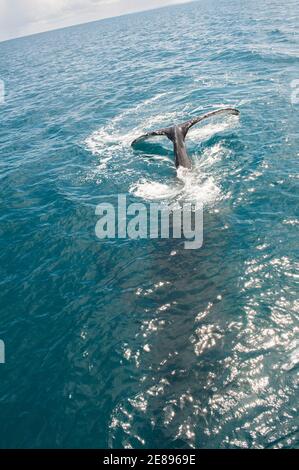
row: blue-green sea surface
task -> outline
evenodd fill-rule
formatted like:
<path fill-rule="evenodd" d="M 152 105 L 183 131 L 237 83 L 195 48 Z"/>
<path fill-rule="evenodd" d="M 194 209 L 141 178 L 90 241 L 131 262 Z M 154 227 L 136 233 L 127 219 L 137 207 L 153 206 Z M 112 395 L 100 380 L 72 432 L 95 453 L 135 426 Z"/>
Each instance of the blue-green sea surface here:
<path fill-rule="evenodd" d="M 0 166 L 1 187 L 0 242 L 0 338 L 5 342 L 6 364 L 0 364 L 0 447 L 61 448 L 282 448 L 298 446 L 297 392 L 299 355 L 298 290 L 298 157 L 299 95 L 294 80 L 299 80 L 299 14 L 297 1 L 202 1 L 97 22 L 0 43 L 0 78 L 5 82 L 5 103 L 0 105 Z M 183 240 L 97 239 L 95 206 L 102 201 L 115 203 L 118 193 L 126 194 L 129 202 L 174 201 L 199 201 L 204 203 L 204 244 L 200 250 L 185 250 Z M 143 131 L 163 127 L 224 106 L 240 108 L 241 118 L 223 116 L 195 127 L 186 140 L 193 163 L 192 173 L 176 174 L 170 142 L 164 140 L 133 151 L 129 143 Z"/>

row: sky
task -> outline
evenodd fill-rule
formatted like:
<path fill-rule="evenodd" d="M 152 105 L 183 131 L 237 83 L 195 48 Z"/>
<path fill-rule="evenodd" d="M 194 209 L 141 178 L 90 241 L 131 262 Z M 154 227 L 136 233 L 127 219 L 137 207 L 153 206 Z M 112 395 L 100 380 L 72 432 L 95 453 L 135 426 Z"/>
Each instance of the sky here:
<path fill-rule="evenodd" d="M 173 4 L 185 3 L 191 0 L 0 0 L 0 41 L 64 27 L 128 13 L 156 8 Z"/>

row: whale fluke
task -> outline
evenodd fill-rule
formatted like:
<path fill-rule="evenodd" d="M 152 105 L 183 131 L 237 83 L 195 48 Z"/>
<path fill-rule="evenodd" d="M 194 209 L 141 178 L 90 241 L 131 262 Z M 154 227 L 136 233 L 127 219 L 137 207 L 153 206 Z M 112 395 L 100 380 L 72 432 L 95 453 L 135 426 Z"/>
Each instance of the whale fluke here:
<path fill-rule="evenodd" d="M 172 141 L 174 146 L 175 162 L 176 167 L 182 166 L 187 168 L 191 168 L 191 163 L 190 159 L 187 154 L 185 142 L 186 135 L 191 127 L 203 120 L 211 117 L 218 114 L 224 113 L 228 113 L 234 115 L 239 115 L 240 111 L 234 108 L 224 108 L 222 109 L 216 110 L 205 114 L 198 117 L 193 118 L 183 123 L 178 125 L 174 125 L 170 127 L 164 128 L 149 132 L 139 137 L 133 141 L 131 145 L 133 146 L 137 143 L 148 138 L 156 136 L 165 136 Z"/>
<path fill-rule="evenodd" d="M 228 113 L 234 115 L 239 115 L 240 111 L 234 108 L 222 108 L 224 109 L 219 109 L 191 119 L 183 123 L 181 126 L 185 134 L 186 137 L 187 133 L 191 127 L 203 120 L 211 117 L 218 114 L 224 113 Z"/>
<path fill-rule="evenodd" d="M 155 136 L 167 136 L 171 141 L 171 136 L 170 138 L 171 132 L 171 127 L 169 128 L 165 128 L 149 132 L 140 136 L 134 140 L 131 144 L 131 146 L 133 146 L 137 143 L 148 138 Z"/>

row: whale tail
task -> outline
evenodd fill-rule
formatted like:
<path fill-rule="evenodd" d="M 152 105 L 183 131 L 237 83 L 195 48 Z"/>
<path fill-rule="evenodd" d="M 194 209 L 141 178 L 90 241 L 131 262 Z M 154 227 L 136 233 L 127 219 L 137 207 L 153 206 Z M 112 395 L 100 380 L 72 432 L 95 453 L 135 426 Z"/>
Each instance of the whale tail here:
<path fill-rule="evenodd" d="M 133 146 L 139 142 L 155 136 L 165 136 L 174 143 L 175 135 L 175 128 L 179 129 L 182 133 L 183 138 L 184 140 L 190 128 L 201 121 L 208 118 L 218 114 L 224 113 L 228 113 L 234 115 L 239 115 L 240 113 L 238 109 L 232 108 L 224 108 L 222 109 L 216 110 L 205 114 L 198 117 L 193 118 L 178 125 L 174 125 L 166 128 L 163 128 L 143 134 L 134 140 L 131 144 Z"/>
<path fill-rule="evenodd" d="M 133 146 L 137 143 L 151 137 L 158 136 L 165 136 L 173 142 L 175 159 L 175 165 L 177 168 L 181 166 L 187 168 L 191 169 L 191 161 L 188 156 L 185 143 L 185 139 L 188 132 L 191 127 L 203 120 L 218 114 L 227 113 L 235 115 L 239 115 L 240 113 L 237 109 L 233 108 L 225 108 L 207 113 L 198 117 L 193 118 L 181 124 L 153 131 L 147 133 L 142 135 L 133 141 L 131 145 Z"/>

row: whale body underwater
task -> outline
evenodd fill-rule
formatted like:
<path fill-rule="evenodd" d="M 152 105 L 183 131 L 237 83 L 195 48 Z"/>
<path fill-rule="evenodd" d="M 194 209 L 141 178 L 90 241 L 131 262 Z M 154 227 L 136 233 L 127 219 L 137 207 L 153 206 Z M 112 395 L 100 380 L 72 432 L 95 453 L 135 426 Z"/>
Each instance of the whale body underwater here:
<path fill-rule="evenodd" d="M 192 166 L 191 161 L 187 153 L 185 141 L 188 132 L 191 127 L 203 120 L 218 114 L 226 113 L 234 115 L 239 115 L 240 111 L 234 108 L 225 108 L 216 110 L 194 118 L 187 121 L 178 125 L 174 125 L 169 127 L 160 129 L 153 131 L 147 133 L 142 135 L 133 141 L 131 145 L 134 147 L 136 143 L 138 143 L 148 138 L 156 136 L 165 136 L 173 142 L 174 149 L 175 163 L 176 168 L 181 167 L 191 169 Z"/>

